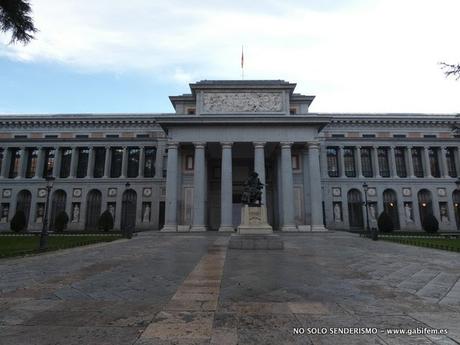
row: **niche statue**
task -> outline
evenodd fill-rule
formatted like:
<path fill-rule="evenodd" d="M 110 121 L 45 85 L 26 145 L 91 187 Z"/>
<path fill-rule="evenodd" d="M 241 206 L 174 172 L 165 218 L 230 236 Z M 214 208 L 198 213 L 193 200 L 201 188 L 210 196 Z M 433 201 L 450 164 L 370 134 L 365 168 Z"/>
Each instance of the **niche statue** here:
<path fill-rule="evenodd" d="M 261 183 L 256 172 L 252 172 L 249 176 L 247 180 L 244 185 L 244 189 L 241 200 L 243 204 L 246 204 L 250 206 L 255 206 L 260 207 L 262 204 L 261 199 L 262 195 L 262 191 L 264 184 Z"/>

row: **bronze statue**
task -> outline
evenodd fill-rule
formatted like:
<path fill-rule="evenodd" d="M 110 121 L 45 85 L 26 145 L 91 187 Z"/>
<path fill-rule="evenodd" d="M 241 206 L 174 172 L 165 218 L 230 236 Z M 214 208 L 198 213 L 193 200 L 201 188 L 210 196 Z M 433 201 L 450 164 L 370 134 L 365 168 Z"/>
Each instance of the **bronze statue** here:
<path fill-rule="evenodd" d="M 247 180 L 244 185 L 244 189 L 241 200 L 243 204 L 246 204 L 250 206 L 256 206 L 260 207 L 262 204 L 261 200 L 262 196 L 262 191 L 264 184 L 261 183 L 258 177 L 258 173 L 252 172 Z"/>

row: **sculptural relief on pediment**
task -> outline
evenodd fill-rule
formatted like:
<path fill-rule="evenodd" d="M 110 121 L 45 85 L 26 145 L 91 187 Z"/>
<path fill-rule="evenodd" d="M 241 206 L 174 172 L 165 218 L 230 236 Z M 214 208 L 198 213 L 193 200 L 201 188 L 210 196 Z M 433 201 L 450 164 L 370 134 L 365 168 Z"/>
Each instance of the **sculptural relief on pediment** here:
<path fill-rule="evenodd" d="M 264 112 L 282 112 L 283 108 L 283 98 L 281 92 L 210 92 L 203 94 L 202 103 L 203 104 L 202 111 L 204 113 L 229 113 Z"/>

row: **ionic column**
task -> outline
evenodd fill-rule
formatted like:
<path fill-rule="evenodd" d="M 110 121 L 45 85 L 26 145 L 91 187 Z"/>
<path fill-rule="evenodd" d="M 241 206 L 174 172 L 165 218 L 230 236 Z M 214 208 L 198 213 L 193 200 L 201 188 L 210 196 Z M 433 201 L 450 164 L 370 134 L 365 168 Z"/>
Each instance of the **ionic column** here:
<path fill-rule="evenodd" d="M 292 163 L 291 148 L 292 142 L 281 142 L 281 175 L 282 181 L 282 196 L 284 219 L 284 223 L 281 229 L 283 231 L 296 231 L 297 229 L 295 224 L 294 213 L 293 183 Z"/>
<path fill-rule="evenodd" d="M 339 146 L 339 165 L 340 177 L 346 177 L 345 173 L 344 158 L 344 146 Z"/>
<path fill-rule="evenodd" d="M 86 178 L 91 178 L 93 177 L 94 165 L 94 147 L 91 146 L 90 148 L 89 146 L 88 162 Z"/>
<path fill-rule="evenodd" d="M 311 215 L 311 231 L 323 231 L 327 230 L 324 226 L 323 222 L 322 211 L 322 201 L 321 180 L 319 158 L 319 150 L 320 146 L 319 142 L 312 142 L 308 144 L 309 158 L 310 186 L 310 193 Z"/>
<path fill-rule="evenodd" d="M 374 172 L 374 176 L 375 178 L 379 178 L 381 177 L 379 168 L 378 155 L 378 146 L 374 146 L 372 151 L 373 155 L 373 163 L 374 167 L 373 168 Z"/>
<path fill-rule="evenodd" d="M 194 163 L 194 175 L 193 179 L 194 183 L 193 200 L 193 211 L 192 226 L 190 231 L 206 231 L 205 216 L 206 175 L 205 170 L 206 165 L 205 160 L 205 149 L 206 143 L 202 142 L 197 142 L 199 143 L 194 143 L 195 148 Z"/>
<path fill-rule="evenodd" d="M 76 176 L 76 171 L 79 153 L 77 147 L 72 147 L 71 160 L 70 167 L 70 171 L 69 178 L 75 178 Z"/>
<path fill-rule="evenodd" d="M 2 151 L 3 156 L 0 174 L 0 178 L 7 178 L 9 163 L 11 154 L 10 149 L 9 147 L 4 147 L 3 152 Z"/>
<path fill-rule="evenodd" d="M 122 173 L 120 177 L 122 178 L 126 178 L 127 177 L 128 163 L 128 149 L 125 145 L 123 148 L 122 157 Z"/>
<path fill-rule="evenodd" d="M 18 174 L 16 178 L 24 178 L 24 172 L 26 164 L 26 151 L 25 147 L 21 147 L 20 150 L 20 157 L 18 167 Z"/>
<path fill-rule="evenodd" d="M 361 146 L 357 146 L 356 149 L 356 154 L 357 170 L 357 174 L 358 178 L 364 178 L 363 174 L 362 173 L 362 169 L 361 152 Z"/>
<path fill-rule="evenodd" d="M 394 146 L 390 146 L 389 158 L 390 170 L 391 177 L 396 178 L 398 178 L 399 177 L 397 173 L 396 165 L 395 148 Z"/>
<path fill-rule="evenodd" d="M 36 167 L 35 174 L 34 178 L 41 178 L 43 177 L 44 163 L 44 159 L 45 151 L 43 147 L 38 147 L 37 150 L 38 150 L 37 155 L 37 162 Z"/>
<path fill-rule="evenodd" d="M 426 177 L 431 178 L 432 176 L 430 165 L 429 151 L 429 147 L 425 147 L 427 146 L 423 147 L 424 151 L 424 163 L 425 173 L 424 177 Z"/>
<path fill-rule="evenodd" d="M 110 146 L 106 146 L 105 149 L 105 156 L 104 169 L 104 173 L 103 177 L 105 178 L 109 178 L 110 176 L 111 155 L 111 148 Z"/>
<path fill-rule="evenodd" d="M 266 206 L 266 189 L 265 182 L 266 184 L 265 171 L 265 161 L 264 148 L 265 142 L 258 142 L 254 143 L 254 168 L 255 172 L 259 175 L 260 182 L 265 185 L 264 186 L 262 190 L 262 204 Z"/>
<path fill-rule="evenodd" d="M 447 166 L 446 151 L 446 147 L 441 147 L 439 152 L 441 156 L 442 175 L 442 177 L 446 178 L 449 177 L 448 167 Z"/>
<path fill-rule="evenodd" d="M 234 230 L 233 226 L 232 211 L 232 147 L 232 143 L 228 142 L 224 142 L 226 143 L 221 143 L 222 147 L 221 180 L 221 223 L 218 231 L 226 231 L 233 232 Z"/>
<path fill-rule="evenodd" d="M 138 177 L 142 178 L 143 177 L 144 177 L 145 156 L 145 147 L 143 146 L 140 147 L 139 156 L 139 164 Z"/>
<path fill-rule="evenodd" d="M 60 168 L 61 158 L 60 151 L 61 153 L 60 147 L 55 147 L 54 150 L 55 157 L 54 160 L 53 172 L 52 173 L 53 177 L 58 178 L 60 175 Z"/>
<path fill-rule="evenodd" d="M 166 184 L 166 191 L 165 214 L 165 225 L 161 231 L 168 232 L 177 231 L 177 204 L 178 182 L 178 143 L 174 142 L 169 142 L 168 145 L 167 173 Z"/>
<path fill-rule="evenodd" d="M 412 156 L 412 146 L 408 146 L 407 148 L 406 146 L 407 157 L 407 161 L 408 177 L 411 178 L 415 178 L 414 171 L 413 161 Z"/>

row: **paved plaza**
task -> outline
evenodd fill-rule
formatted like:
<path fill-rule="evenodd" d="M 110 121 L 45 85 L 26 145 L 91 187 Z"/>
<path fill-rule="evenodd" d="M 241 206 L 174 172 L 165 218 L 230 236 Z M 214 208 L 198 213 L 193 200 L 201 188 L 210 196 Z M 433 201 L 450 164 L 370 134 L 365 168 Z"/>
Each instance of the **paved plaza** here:
<path fill-rule="evenodd" d="M 215 233 L 197 234 L 169 234 L 145 232 L 132 239 L 100 244 L 30 257 L 0 260 L 0 344 L 36 345 L 53 344 L 123 345 L 210 344 L 220 345 L 255 344 L 460 344 L 460 254 L 408 246 L 381 241 L 376 242 L 344 232 L 297 234 L 283 234 L 285 250 L 241 250 L 227 249 L 229 236 Z M 407 330 L 448 329 L 448 334 L 389 335 L 387 329 Z M 378 334 L 342 335 L 330 333 L 362 328 Z M 325 334 L 306 335 L 313 332 L 325 332 Z"/>

